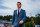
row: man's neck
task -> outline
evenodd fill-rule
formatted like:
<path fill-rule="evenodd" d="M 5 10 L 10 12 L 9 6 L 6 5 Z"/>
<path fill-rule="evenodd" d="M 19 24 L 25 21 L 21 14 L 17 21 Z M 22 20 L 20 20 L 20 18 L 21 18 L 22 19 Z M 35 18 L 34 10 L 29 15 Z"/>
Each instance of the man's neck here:
<path fill-rule="evenodd" d="M 16 9 L 20 11 L 22 9 L 20 8 L 18 9 Z"/>
<path fill-rule="evenodd" d="M 19 11 L 21 8 L 18 8 Z"/>

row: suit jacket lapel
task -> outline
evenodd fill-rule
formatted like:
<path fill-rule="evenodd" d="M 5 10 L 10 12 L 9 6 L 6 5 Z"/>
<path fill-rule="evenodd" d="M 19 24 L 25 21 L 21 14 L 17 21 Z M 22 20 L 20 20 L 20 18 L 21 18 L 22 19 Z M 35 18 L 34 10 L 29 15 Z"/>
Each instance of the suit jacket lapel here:
<path fill-rule="evenodd" d="M 22 12 L 22 8 L 19 14 L 19 17 Z"/>

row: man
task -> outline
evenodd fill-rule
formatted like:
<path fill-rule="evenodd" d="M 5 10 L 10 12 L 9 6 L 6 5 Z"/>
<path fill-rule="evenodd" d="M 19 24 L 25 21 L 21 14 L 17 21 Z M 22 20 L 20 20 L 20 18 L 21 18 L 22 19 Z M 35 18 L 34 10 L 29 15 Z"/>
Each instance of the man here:
<path fill-rule="evenodd" d="M 24 27 L 24 23 L 26 18 L 26 14 L 25 10 L 21 9 L 21 3 L 19 2 L 17 2 L 17 5 L 18 9 L 13 11 L 15 12 L 14 13 L 12 21 L 12 27 Z"/>

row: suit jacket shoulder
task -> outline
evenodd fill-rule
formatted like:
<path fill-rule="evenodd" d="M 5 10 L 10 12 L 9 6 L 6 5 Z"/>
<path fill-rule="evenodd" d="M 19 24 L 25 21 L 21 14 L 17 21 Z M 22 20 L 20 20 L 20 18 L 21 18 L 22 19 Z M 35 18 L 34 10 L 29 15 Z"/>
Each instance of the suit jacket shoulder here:
<path fill-rule="evenodd" d="M 16 11 L 18 10 L 13 10 Z"/>
<path fill-rule="evenodd" d="M 25 10 L 23 9 L 21 10 L 25 12 Z"/>
<path fill-rule="evenodd" d="M 14 10 L 15 13 L 17 10 Z"/>

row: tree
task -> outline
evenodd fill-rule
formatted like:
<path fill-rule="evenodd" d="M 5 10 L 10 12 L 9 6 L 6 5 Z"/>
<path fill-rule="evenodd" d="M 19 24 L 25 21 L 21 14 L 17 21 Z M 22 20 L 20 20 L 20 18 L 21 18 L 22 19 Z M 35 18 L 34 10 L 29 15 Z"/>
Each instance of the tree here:
<path fill-rule="evenodd" d="M 0 19 L 3 19 L 3 16 L 0 16 Z"/>
<path fill-rule="evenodd" d="M 37 14 L 34 20 L 36 22 L 34 23 L 40 25 L 40 14 Z"/>
<path fill-rule="evenodd" d="M 10 21 L 10 20 L 12 17 L 12 15 L 7 16 L 9 15 L 5 16 L 4 15 L 4 20 L 6 20 Z"/>

